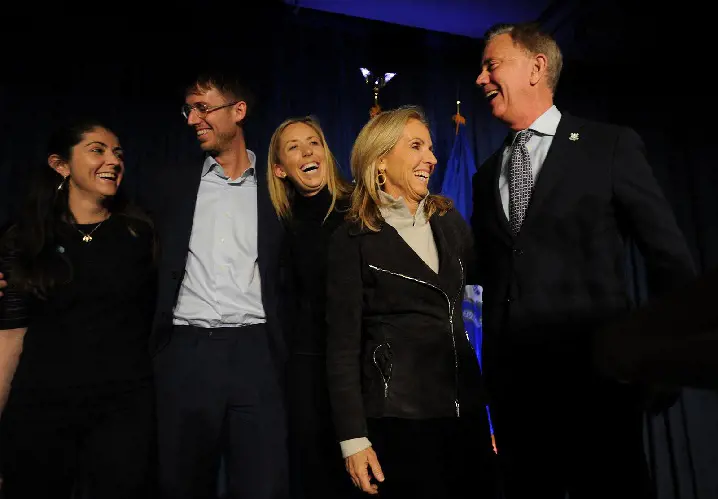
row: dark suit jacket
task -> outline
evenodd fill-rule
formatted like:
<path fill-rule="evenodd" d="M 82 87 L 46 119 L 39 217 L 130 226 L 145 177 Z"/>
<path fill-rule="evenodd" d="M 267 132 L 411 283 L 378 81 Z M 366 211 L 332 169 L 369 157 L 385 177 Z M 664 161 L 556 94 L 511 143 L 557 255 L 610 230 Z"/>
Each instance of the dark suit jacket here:
<path fill-rule="evenodd" d="M 164 171 L 159 170 L 142 193 L 141 201 L 147 208 L 156 224 L 160 242 L 158 297 L 152 337 L 150 343 L 153 354 L 159 352 L 171 339 L 173 311 L 184 274 L 204 156 L 199 152 Z M 282 333 L 280 310 L 280 259 L 279 255 L 283 230 L 270 201 L 265 170 L 261 157 L 257 154 L 258 204 L 258 261 L 262 290 L 262 297 L 272 349 L 277 362 L 281 364 L 286 357 L 286 343 Z"/>
<path fill-rule="evenodd" d="M 645 259 L 651 290 L 663 292 L 689 280 L 694 273 L 691 257 L 683 236 L 646 159 L 642 142 L 636 133 L 628 128 L 588 121 L 564 113 L 545 161 L 539 174 L 522 229 L 516 237 L 512 235 L 502 206 L 498 188 L 501 149 L 479 168 L 473 182 L 474 206 L 472 222 L 479 258 L 478 282 L 484 286 L 483 300 L 485 372 L 493 369 L 493 357 L 500 345 L 511 344 L 507 352 L 517 345 L 556 344 L 556 359 L 564 359 L 588 345 L 591 330 L 630 307 L 625 266 L 626 240 L 635 240 Z"/>

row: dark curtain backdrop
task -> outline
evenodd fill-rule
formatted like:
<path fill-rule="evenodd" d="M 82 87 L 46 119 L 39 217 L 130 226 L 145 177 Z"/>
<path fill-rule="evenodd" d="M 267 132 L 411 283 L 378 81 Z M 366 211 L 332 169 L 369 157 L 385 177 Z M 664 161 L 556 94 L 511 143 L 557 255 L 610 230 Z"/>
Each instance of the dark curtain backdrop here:
<path fill-rule="evenodd" d="M 568 59 L 556 100 L 559 107 L 584 116 L 631 126 L 642 136 L 655 174 L 673 208 L 679 224 L 687 239 L 699 271 L 713 270 L 718 264 L 718 174 L 715 156 L 712 152 L 715 98 L 712 79 L 708 76 L 716 62 L 704 48 L 711 46 L 712 29 L 694 0 L 684 0 L 678 8 L 663 9 L 620 0 L 587 1 L 554 25 L 555 33 Z M 685 388 L 676 405 L 666 412 L 646 420 L 646 444 L 660 499 L 706 499 L 718 497 L 718 392 Z M 629 271 L 633 277 L 632 290 L 638 303 L 648 298 L 640 253 L 631 245 L 627 256 Z M 568 11 L 569 2 L 557 1 Z M 620 441 L 615 448 L 620 452 Z"/>
<path fill-rule="evenodd" d="M 223 8 L 173 21 L 161 19 L 81 17 L 42 26 L 36 21 L 20 28 L 9 27 L 2 35 L 14 48 L 5 52 L 0 75 L 0 225 L 10 219 L 34 169 L 43 164 L 43 148 L 49 129 L 71 114 L 89 114 L 105 119 L 121 138 L 127 157 L 126 187 L 135 194 L 157 165 L 175 162 L 198 147 L 179 112 L 183 99 L 183 83 L 199 68 L 218 64 L 241 68 L 257 95 L 257 104 L 247 125 L 248 145 L 264 159 L 271 132 L 285 117 L 312 114 L 318 117 L 343 171 L 348 175 L 351 144 L 367 118 L 373 97 L 358 69 L 364 65 L 376 73 L 399 73 L 379 95 L 383 109 L 406 104 L 423 105 L 430 121 L 439 165 L 430 185 L 438 193 L 454 136 L 455 100 L 460 99 L 478 166 L 500 145 L 507 131 L 491 117 L 474 83 L 480 63 L 481 41 L 272 4 L 254 14 Z M 654 170 L 670 201 L 701 270 L 718 266 L 718 175 L 710 147 L 707 107 L 712 97 L 702 77 L 701 57 L 695 50 L 683 51 L 667 34 L 676 21 L 675 14 L 646 18 L 646 14 L 613 0 L 569 11 L 563 2 L 553 2 L 554 29 L 567 57 L 556 101 L 562 111 L 634 127 L 644 138 Z M 718 496 L 718 394 L 711 392 L 685 389 L 678 403 L 666 413 L 647 419 L 646 443 L 661 499 L 712 499 Z M 639 255 L 632 251 L 628 256 L 638 299 L 645 298 Z"/>
<path fill-rule="evenodd" d="M 184 82 L 200 69 L 217 65 L 240 68 L 258 99 L 247 124 L 248 146 L 265 159 L 270 134 L 286 117 L 312 114 L 318 117 L 342 169 L 348 177 L 352 142 L 369 116 L 374 97 L 358 68 L 367 67 L 375 73 L 394 72 L 398 74 L 380 93 L 380 103 L 384 109 L 412 103 L 424 107 L 430 122 L 439 162 L 444 165 L 451 150 L 457 97 L 462 101 L 462 113 L 468 118 L 478 159 L 486 158 L 505 136 L 501 126 L 490 119 L 485 107 L 479 111 L 473 82 L 481 48 L 481 41 L 420 30 L 280 5 L 265 7 L 252 15 L 235 13 L 241 19 L 232 25 L 233 12 L 225 11 L 209 20 L 191 19 L 180 22 L 160 21 L 144 24 L 132 19 L 123 35 L 100 39 L 87 33 L 92 20 L 73 20 L 79 28 L 58 34 L 35 27 L 32 33 L 23 32 L 23 38 L 32 38 L 34 48 L 25 45 L 7 54 L 1 79 L 0 108 L 7 130 L 2 136 L 2 167 L 0 171 L 0 221 L 7 216 L 27 179 L 29 165 L 42 161 L 42 148 L 49 129 L 69 113 L 98 114 L 116 130 L 127 152 L 127 184 L 133 192 L 156 161 L 166 162 L 196 148 L 196 142 L 180 116 Z M 440 168 L 430 184 L 438 192 L 444 172 Z"/>

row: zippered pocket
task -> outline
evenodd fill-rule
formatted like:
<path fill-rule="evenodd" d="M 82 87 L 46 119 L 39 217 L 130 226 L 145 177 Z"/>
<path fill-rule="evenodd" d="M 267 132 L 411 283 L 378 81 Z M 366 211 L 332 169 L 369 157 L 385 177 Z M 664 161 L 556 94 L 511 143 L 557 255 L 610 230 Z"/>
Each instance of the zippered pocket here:
<path fill-rule="evenodd" d="M 392 354 L 390 342 L 385 342 L 376 346 L 373 351 L 372 356 L 373 363 L 381 375 L 384 387 L 384 397 L 387 398 L 392 375 L 392 371 L 393 367 L 392 362 Z"/>

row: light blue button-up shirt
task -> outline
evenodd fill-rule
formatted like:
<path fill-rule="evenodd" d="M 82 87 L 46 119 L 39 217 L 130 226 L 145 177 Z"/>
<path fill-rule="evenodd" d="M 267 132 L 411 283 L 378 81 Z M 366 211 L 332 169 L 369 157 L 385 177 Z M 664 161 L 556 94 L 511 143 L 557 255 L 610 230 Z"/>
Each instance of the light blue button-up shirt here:
<path fill-rule="evenodd" d="M 538 177 L 551 145 L 561 118 L 561 112 L 553 105 L 531 124 L 528 128 L 535 132 L 526 145 L 530 157 L 533 181 L 535 186 Z M 502 159 L 502 164 L 499 179 L 499 191 L 505 215 L 509 219 L 509 183 L 508 179 L 509 167 L 509 163 L 513 142 L 516 138 L 517 133 L 514 131 L 511 143 L 504 148 Z"/>
<path fill-rule="evenodd" d="M 185 271 L 174 312 L 174 324 L 202 327 L 234 327 L 266 322 L 266 318 L 262 302 L 257 243 L 258 237 L 256 155 L 249 150 L 250 168 L 236 180 L 229 179 L 221 166 L 211 157 L 207 157 L 204 163 L 196 202 L 188 256 Z"/>

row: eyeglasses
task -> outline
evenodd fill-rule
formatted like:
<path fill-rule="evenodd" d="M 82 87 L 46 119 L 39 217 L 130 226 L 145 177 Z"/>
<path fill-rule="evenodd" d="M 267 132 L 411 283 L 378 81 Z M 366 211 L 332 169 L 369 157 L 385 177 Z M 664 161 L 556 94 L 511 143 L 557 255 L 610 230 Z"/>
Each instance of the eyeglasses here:
<path fill-rule="evenodd" d="M 203 103 L 199 103 L 194 105 L 186 104 L 183 105 L 181 111 L 184 118 L 188 120 L 191 113 L 194 110 L 201 119 L 205 118 L 207 114 L 216 110 L 232 106 L 238 103 L 240 101 L 236 101 L 217 106 L 208 106 Z"/>

